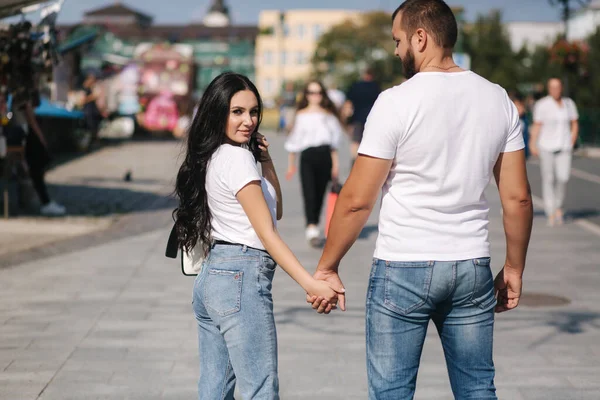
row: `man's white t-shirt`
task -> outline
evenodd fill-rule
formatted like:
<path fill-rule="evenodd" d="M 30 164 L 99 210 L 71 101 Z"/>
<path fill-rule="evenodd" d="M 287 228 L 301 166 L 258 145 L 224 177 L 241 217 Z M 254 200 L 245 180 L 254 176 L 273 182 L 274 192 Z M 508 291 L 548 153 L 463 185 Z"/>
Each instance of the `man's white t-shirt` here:
<path fill-rule="evenodd" d="M 394 160 L 383 190 L 375 257 L 388 261 L 455 261 L 489 256 L 488 225 L 489 208 L 484 192 L 493 174 L 493 168 L 502 152 L 513 152 L 524 148 L 517 110 L 504 89 L 468 70 L 457 73 L 427 72 L 419 73 L 401 85 L 387 90 L 380 95 L 369 115 L 359 150 L 360 154 L 377 158 Z"/>
<path fill-rule="evenodd" d="M 211 159 L 208 166 L 205 185 L 208 197 L 208 203 L 212 218 L 211 222 L 212 228 L 211 234 L 213 239 L 246 245 L 255 248 L 264 250 L 264 247 L 257 235 L 241 205 L 236 198 L 237 193 L 249 183 L 255 181 L 261 181 L 262 190 L 274 223 L 276 219 L 277 202 L 275 189 L 266 179 L 262 178 L 253 155 L 245 148 L 227 144 L 223 144 L 216 150 Z"/>
<path fill-rule="evenodd" d="M 562 104 L 560 104 L 549 95 L 537 101 L 534 108 L 533 116 L 534 122 L 541 124 L 538 142 L 538 146 L 540 150 L 552 152 L 557 151 L 568 151 L 572 149 L 571 138 L 571 121 L 578 120 L 579 116 L 575 103 L 569 98 L 562 98 Z"/>

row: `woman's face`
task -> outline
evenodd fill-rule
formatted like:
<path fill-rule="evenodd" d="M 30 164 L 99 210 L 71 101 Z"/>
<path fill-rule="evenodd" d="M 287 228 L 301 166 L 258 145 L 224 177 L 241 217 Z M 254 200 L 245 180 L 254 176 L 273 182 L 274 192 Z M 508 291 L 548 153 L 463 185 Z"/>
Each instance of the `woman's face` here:
<path fill-rule="evenodd" d="M 259 118 L 259 107 L 257 98 L 251 90 L 244 90 L 236 93 L 232 98 L 230 102 L 229 116 L 227 121 L 226 134 L 227 140 L 230 144 L 239 145 L 248 143 L 257 126 Z"/>
<path fill-rule="evenodd" d="M 311 82 L 307 87 L 306 93 L 306 97 L 309 104 L 312 105 L 319 105 L 321 102 L 323 98 L 323 93 L 321 87 L 318 83 L 314 82 Z"/>

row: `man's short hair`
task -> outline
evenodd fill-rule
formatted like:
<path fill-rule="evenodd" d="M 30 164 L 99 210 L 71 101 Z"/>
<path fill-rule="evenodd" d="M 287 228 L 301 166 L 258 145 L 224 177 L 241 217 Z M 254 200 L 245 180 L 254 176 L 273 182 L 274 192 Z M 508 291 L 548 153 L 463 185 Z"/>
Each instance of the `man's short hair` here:
<path fill-rule="evenodd" d="M 392 22 L 401 12 L 401 27 L 407 34 L 408 38 L 412 37 L 417 29 L 421 28 L 427 31 L 428 34 L 432 36 L 435 43 L 440 46 L 446 49 L 453 48 L 456 43 L 458 35 L 458 29 L 456 19 L 450 7 L 442 0 L 407 0 L 394 11 L 392 18 Z"/>

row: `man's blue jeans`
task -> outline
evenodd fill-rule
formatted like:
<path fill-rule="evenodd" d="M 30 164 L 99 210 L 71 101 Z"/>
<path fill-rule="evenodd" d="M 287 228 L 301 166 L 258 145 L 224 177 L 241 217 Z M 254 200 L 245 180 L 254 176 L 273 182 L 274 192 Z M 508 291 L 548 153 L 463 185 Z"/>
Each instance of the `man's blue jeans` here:
<path fill-rule="evenodd" d="M 193 294 L 193 307 L 198 325 L 200 364 L 199 395 L 200 400 L 233 400 L 234 390 L 237 383 L 242 398 L 256 400 L 278 400 L 277 342 L 271 290 L 276 264 L 267 252 L 240 245 L 222 245 L 218 244 L 213 246 L 195 282 Z"/>
<path fill-rule="evenodd" d="M 422 349 L 430 319 L 435 323 L 442 342 L 452 390 L 456 399 L 496 399 L 494 380 L 494 366 L 492 358 L 495 296 L 489 257 L 470 260 L 447 262 L 428 261 L 422 262 L 391 262 L 375 259 L 372 268 L 367 296 L 366 313 L 367 368 L 370 400 L 413 399 Z"/>

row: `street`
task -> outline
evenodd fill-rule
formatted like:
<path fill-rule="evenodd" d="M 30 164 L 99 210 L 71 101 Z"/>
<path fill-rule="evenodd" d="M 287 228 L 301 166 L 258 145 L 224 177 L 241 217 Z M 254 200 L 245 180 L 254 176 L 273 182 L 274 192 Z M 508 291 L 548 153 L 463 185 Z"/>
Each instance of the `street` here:
<path fill-rule="evenodd" d="M 108 229 L 45 245 L 31 252 L 0 256 L 0 400 L 167 399 L 195 399 L 198 368 L 196 325 L 191 306 L 192 278 L 181 275 L 178 263 L 163 256 L 175 203 L 170 196 L 182 149 L 181 142 L 131 142 L 106 148 L 58 167 L 47 175 L 52 195 L 80 217 L 121 214 Z M 515 400 L 596 400 L 600 395 L 600 159 L 575 159 L 575 170 L 568 187 L 566 225 L 549 229 L 538 203 L 525 278 L 523 302 L 517 310 L 497 315 L 495 337 L 496 384 L 499 398 Z M 360 237 L 342 263 L 340 273 L 347 291 L 348 311 L 318 316 L 304 301 L 304 292 L 279 268 L 273 288 L 279 347 L 281 399 L 347 400 L 367 398 L 364 332 L 364 305 L 378 218 L 375 211 Z M 304 241 L 304 223 L 298 177 L 288 182 L 283 177 L 287 161 L 282 137 L 270 132 L 268 137 L 284 194 L 284 217 L 278 226 L 283 237 L 309 272 L 314 270 L 320 254 Z M 453 399 L 436 330 L 431 325 L 423 353 L 416 399 Z M 497 273 L 504 259 L 504 238 L 497 190 L 491 184 L 487 192 L 491 207 L 492 269 Z M 534 195 L 541 198 L 538 166 L 534 160 L 528 167 Z M 348 156 L 342 153 L 342 175 L 348 174 Z M 122 180 L 128 170 L 132 171 L 132 182 Z"/>

